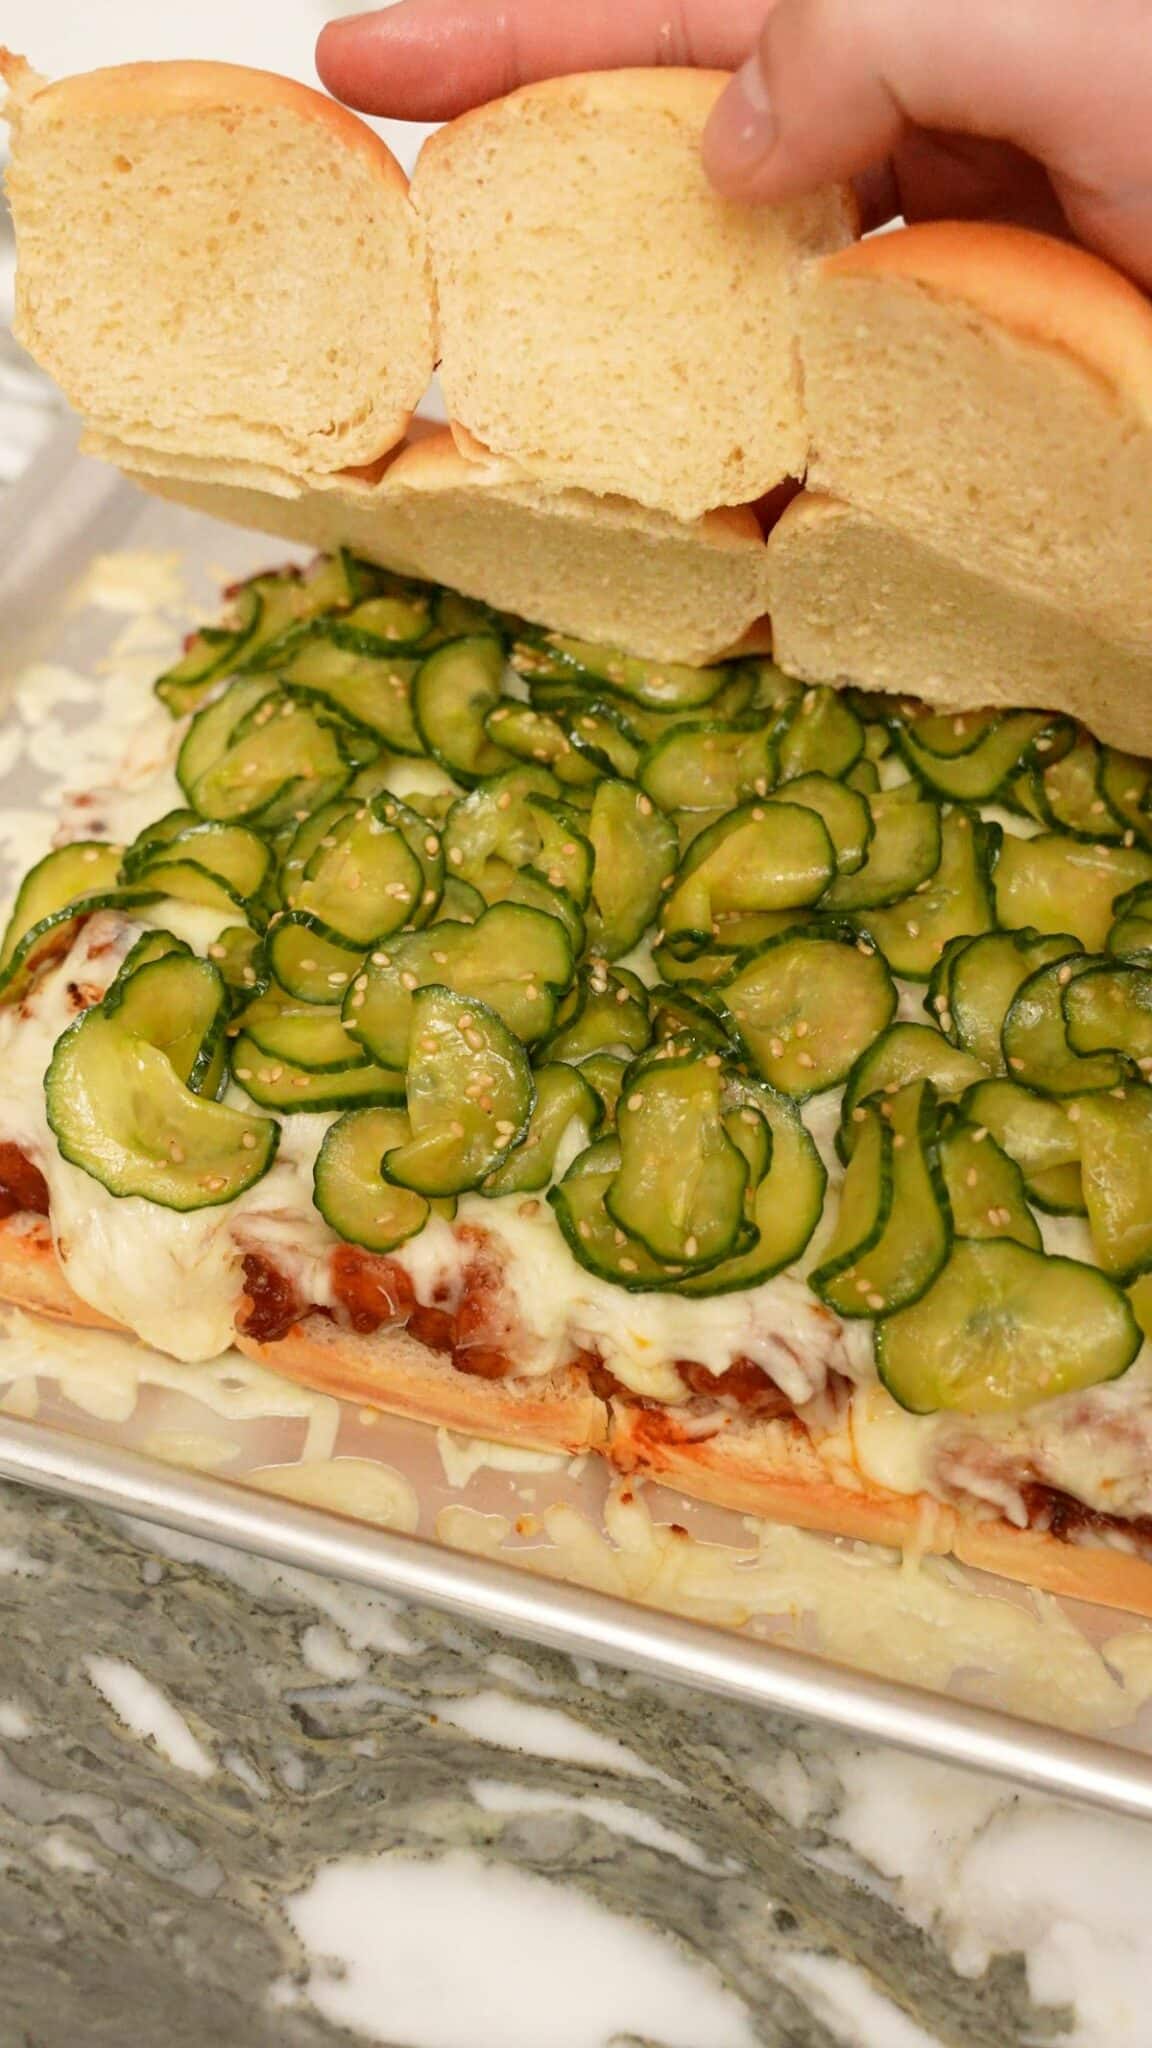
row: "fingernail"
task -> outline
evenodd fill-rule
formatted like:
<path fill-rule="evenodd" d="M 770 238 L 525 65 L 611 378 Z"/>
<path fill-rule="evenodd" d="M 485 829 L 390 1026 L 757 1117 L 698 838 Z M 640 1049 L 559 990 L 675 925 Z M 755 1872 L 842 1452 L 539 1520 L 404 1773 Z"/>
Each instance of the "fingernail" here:
<path fill-rule="evenodd" d="M 708 172 L 723 189 L 743 186 L 773 149 L 776 138 L 776 126 L 771 100 L 759 57 L 753 54 L 738 71 L 718 103 L 706 134 L 705 154 Z"/>

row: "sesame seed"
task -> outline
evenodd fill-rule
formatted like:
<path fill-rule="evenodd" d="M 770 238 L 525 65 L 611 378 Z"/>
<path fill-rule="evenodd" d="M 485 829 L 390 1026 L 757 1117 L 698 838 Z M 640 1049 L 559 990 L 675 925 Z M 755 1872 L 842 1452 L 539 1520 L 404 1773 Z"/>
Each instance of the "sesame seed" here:
<path fill-rule="evenodd" d="M 173 1139 L 169 1141 L 169 1156 L 173 1163 L 180 1164 L 185 1161 L 186 1155 L 184 1149 L 177 1140 Z"/>
<path fill-rule="evenodd" d="M 626 1105 L 629 1111 L 634 1113 L 640 1110 L 643 1105 L 643 1096 L 641 1092 L 637 1091 L 629 1096 Z"/>
<path fill-rule="evenodd" d="M 425 837 L 423 844 L 425 852 L 430 855 L 434 855 L 440 850 L 440 841 L 437 835 L 430 834 Z"/>
<path fill-rule="evenodd" d="M 1065 1113 L 1068 1119 L 1073 1122 L 1078 1122 L 1081 1117 L 1081 1109 L 1080 1105 L 1076 1103 L 1071 1103 L 1066 1109 Z"/>
<path fill-rule="evenodd" d="M 428 1055 L 434 1054 L 437 1049 L 437 1040 L 433 1034 L 424 1034 L 419 1041 L 419 1047 L 421 1051 Z"/>
<path fill-rule="evenodd" d="M 637 1262 L 631 1258 L 625 1257 L 621 1257 L 618 1262 L 621 1272 L 634 1273 L 638 1271 Z"/>
<path fill-rule="evenodd" d="M 698 1252 L 698 1238 L 694 1235 L 689 1235 L 685 1241 L 684 1248 L 685 1255 L 688 1259 L 692 1259 L 696 1257 Z"/>
<path fill-rule="evenodd" d="M 372 953 L 370 957 L 371 964 L 378 966 L 387 966 L 391 965 L 391 957 L 386 952 L 380 951 Z"/>
<path fill-rule="evenodd" d="M 774 1037 L 769 1042 L 769 1050 L 772 1057 L 778 1059 L 782 1057 L 784 1052 L 784 1042 L 778 1037 Z"/>
<path fill-rule="evenodd" d="M 969 1188 L 977 1186 L 979 1176 L 976 1167 L 970 1167 L 965 1174 L 965 1183 Z"/>
<path fill-rule="evenodd" d="M 306 1074 L 301 1074 L 291 1078 L 291 1085 L 298 1090 L 303 1090 L 308 1088 L 310 1084 L 310 1076 Z"/>
<path fill-rule="evenodd" d="M 326 976 L 327 984 L 333 987 L 344 986 L 349 980 L 349 975 L 346 971 L 334 970 Z"/>
<path fill-rule="evenodd" d="M 448 856 L 449 863 L 457 867 L 462 866 L 464 861 L 464 855 L 462 851 L 459 847 L 453 847 L 449 849 Z"/>
<path fill-rule="evenodd" d="M 217 1175 L 204 1176 L 201 1183 L 208 1191 L 215 1192 L 223 1191 L 227 1184 L 225 1177 Z"/>
<path fill-rule="evenodd" d="M 251 1132 L 244 1132 L 241 1138 L 241 1144 L 244 1150 L 252 1150 L 256 1148 L 257 1142 L 255 1134 Z"/>
<path fill-rule="evenodd" d="M 865 1121 L 867 1113 L 863 1107 L 855 1107 L 851 1113 L 851 1121 L 858 1124 Z"/>
<path fill-rule="evenodd" d="M 1007 1064 L 1015 1071 L 1022 1071 L 1025 1065 L 1025 1061 L 1019 1057 L 1010 1057 Z"/>
<path fill-rule="evenodd" d="M 1126 848 L 1131 848 L 1135 843 L 1135 832 L 1129 828 L 1123 834 L 1123 843 Z"/>
<path fill-rule="evenodd" d="M 484 1042 L 482 1035 L 477 1030 L 469 1030 L 464 1032 L 465 1039 L 470 1049 L 477 1052 L 483 1048 Z"/>
<path fill-rule="evenodd" d="M 974 1143 L 983 1143 L 987 1138 L 989 1133 L 986 1127 L 975 1127 L 971 1134 Z"/>
<path fill-rule="evenodd" d="M 946 1009 L 940 1011 L 939 1016 L 939 1021 L 941 1030 L 946 1033 L 951 1031 L 953 1024 L 953 1018 L 951 1012 Z"/>
<path fill-rule="evenodd" d="M 500 793 L 497 799 L 497 806 L 501 811 L 505 811 L 510 808 L 512 801 L 512 796 L 510 792 L 506 790 Z"/>
<path fill-rule="evenodd" d="M 616 991 L 615 1000 L 618 1005 L 627 1003 L 630 999 L 630 992 L 625 988 L 621 987 Z"/>
<path fill-rule="evenodd" d="M 1106 808 L 1105 804 L 1103 800 L 1097 799 L 1092 802 L 1089 807 L 1089 811 L 1091 815 L 1100 815 L 1104 813 Z"/>
<path fill-rule="evenodd" d="M 465 1134 L 465 1127 L 461 1121 L 452 1121 L 448 1128 L 448 1135 L 454 1139 L 459 1140 L 463 1138 Z"/>
<path fill-rule="evenodd" d="M 920 928 L 919 923 L 913 920 L 908 920 L 905 927 L 908 936 L 915 938 L 919 936 Z"/>
<path fill-rule="evenodd" d="M 208 946 L 208 958 L 217 960 L 225 958 L 227 950 L 223 945 L 217 942 Z"/>
<path fill-rule="evenodd" d="M 538 1214 L 541 1206 L 538 1200 L 528 1199 L 518 1204 L 517 1213 L 523 1219 L 528 1220 Z"/>
<path fill-rule="evenodd" d="M 882 1311 L 885 1305 L 884 1297 L 878 1293 L 872 1293 L 867 1296 L 867 1306 L 874 1311 Z"/>
<path fill-rule="evenodd" d="M 810 1027 L 806 1020 L 802 1019 L 796 1023 L 794 1030 L 794 1037 L 801 1039 L 808 1035 Z"/>
<path fill-rule="evenodd" d="M 797 1055 L 797 1063 L 802 1069 L 811 1070 L 815 1068 L 816 1063 L 813 1056 L 805 1050 Z"/>
<path fill-rule="evenodd" d="M 406 990 L 411 991 L 417 988 L 419 984 L 417 976 L 409 971 L 404 971 L 400 977 L 401 984 Z"/>
<path fill-rule="evenodd" d="M 591 1224 L 586 1220 L 581 1220 L 577 1225 L 577 1230 L 578 1234 L 582 1239 L 586 1240 L 590 1238 L 592 1233 Z"/>
<path fill-rule="evenodd" d="M 236 1078 L 243 1081 L 252 1078 L 253 1069 L 246 1067 L 238 1067 L 234 1070 Z"/>
<path fill-rule="evenodd" d="M 628 1242 L 625 1233 L 617 1227 L 613 1232 L 613 1242 L 618 1247 L 622 1247 Z"/>
<path fill-rule="evenodd" d="M 539 990 L 534 982 L 527 982 L 525 989 L 525 995 L 528 1000 L 534 1002 L 539 999 Z"/>
<path fill-rule="evenodd" d="M 906 1143 L 906 1139 L 904 1133 L 896 1132 L 893 1137 L 893 1149 L 896 1150 L 902 1149 Z"/>

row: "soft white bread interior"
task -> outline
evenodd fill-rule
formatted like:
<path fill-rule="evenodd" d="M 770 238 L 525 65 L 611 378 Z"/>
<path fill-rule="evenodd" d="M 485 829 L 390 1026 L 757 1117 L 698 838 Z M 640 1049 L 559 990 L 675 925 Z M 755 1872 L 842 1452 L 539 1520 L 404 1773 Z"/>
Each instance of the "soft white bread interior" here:
<path fill-rule="evenodd" d="M 786 671 L 811 683 L 845 684 L 924 699 L 945 709 L 1033 707 L 1070 713 L 1110 744 L 1136 753 L 1152 753 L 1152 646 L 1143 654 L 1115 644 L 1056 607 L 1012 590 L 1007 584 L 976 572 L 838 500 L 805 491 L 793 501 L 770 533 L 766 549 L 768 598 L 776 658 Z"/>
<path fill-rule="evenodd" d="M 470 460 L 460 453 L 448 428 L 408 445 L 375 480 L 346 478 L 343 489 L 312 490 L 292 498 L 200 482 L 143 476 L 137 479 L 158 493 L 226 520 L 325 549 L 341 544 L 388 567 L 448 585 L 534 622 L 656 659 L 701 663 L 718 658 L 740 643 L 764 611 L 766 555 L 759 522 L 749 507 L 715 511 L 687 524 L 616 498 L 544 486 L 499 459 Z"/>
<path fill-rule="evenodd" d="M 1152 645 L 1152 305 L 1122 275 L 1083 250 L 1025 230 L 985 224 L 933 223 L 870 239 L 824 260 L 808 273 L 803 342 L 805 392 L 812 443 L 809 481 L 954 561 L 1062 610 L 1086 628 L 1137 649 Z"/>
<path fill-rule="evenodd" d="M 87 73 L 49 85 L 18 59 L 3 57 L 13 145 L 7 183 L 18 243 L 16 333 L 90 425 L 128 447 L 312 475 L 372 461 L 399 441 L 432 373 L 435 348 L 424 240 L 401 167 L 366 124 L 316 91 L 268 73 L 212 63 L 138 64 Z"/>
<path fill-rule="evenodd" d="M 537 84 L 456 120 L 424 144 L 411 192 L 427 228 L 437 292 L 442 379 L 450 412 L 480 443 L 543 479 L 604 493 L 619 493 L 687 520 L 712 507 L 750 502 L 804 467 L 807 445 L 796 343 L 798 269 L 806 258 L 850 241 L 856 220 L 849 197 L 837 188 L 774 208 L 739 205 L 720 198 L 704 176 L 700 137 L 726 74 L 664 68 L 591 74 Z"/>

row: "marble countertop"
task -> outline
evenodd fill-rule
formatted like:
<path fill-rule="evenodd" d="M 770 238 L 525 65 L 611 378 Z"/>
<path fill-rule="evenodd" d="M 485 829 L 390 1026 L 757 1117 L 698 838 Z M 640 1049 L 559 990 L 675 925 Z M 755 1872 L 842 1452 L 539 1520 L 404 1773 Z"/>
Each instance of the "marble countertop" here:
<path fill-rule="evenodd" d="M 1152 1833 L 941 1768 L 508 1641 L 481 1627 L 12 1488 L 0 1488 L 0 1575 L 5 1651 L 0 1686 L 0 2039 L 6 2048 L 321 2048 L 366 2040 L 404 2048 L 926 2048 L 1012 2048 L 1051 2040 L 1088 2048 L 1152 2042 Z"/>

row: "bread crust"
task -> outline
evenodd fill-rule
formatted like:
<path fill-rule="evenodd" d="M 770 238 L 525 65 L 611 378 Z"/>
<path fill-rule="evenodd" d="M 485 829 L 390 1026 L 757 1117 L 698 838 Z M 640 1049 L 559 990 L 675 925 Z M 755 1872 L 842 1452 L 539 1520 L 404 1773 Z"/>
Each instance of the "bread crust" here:
<path fill-rule="evenodd" d="M 349 109 L 302 82 L 253 67 L 203 60 L 164 60 L 105 67 L 53 81 L 39 80 L 22 59 L 5 52 L 1 73 L 13 89 L 15 118 L 60 123 L 86 119 L 114 119 L 135 114 L 160 119 L 179 113 L 209 113 L 230 108 L 278 108 L 325 127 L 334 141 L 361 154 L 385 182 L 406 193 L 407 175 L 382 139 Z"/>
<path fill-rule="evenodd" d="M 989 222 L 941 221 L 920 224 L 852 244 L 821 259 L 821 278 L 891 279 L 959 300 L 995 324 L 1022 338 L 1070 356 L 1152 420 L 1152 304 L 1131 281 L 1101 258 L 1076 245 L 1025 228 Z"/>
<path fill-rule="evenodd" d="M 362 1338 L 312 1315 L 274 1344 L 239 1337 L 238 1349 L 268 1369 L 316 1390 L 417 1421 L 528 1447 L 576 1454 L 594 1449 L 623 1474 L 646 1476 L 705 1502 L 811 1531 L 923 1554 L 951 1555 L 964 1564 L 1052 1593 L 1152 1618 L 1152 1562 L 1103 1545 L 1073 1544 L 996 1519 L 977 1519 L 924 1495 L 897 1495 L 823 1461 L 809 1433 L 798 1422 L 733 1422 L 709 1438 L 686 1435 L 675 1410 L 664 1411 L 625 1399 L 601 1400 L 577 1369 L 533 1379 L 486 1380 L 470 1377 L 399 1330 Z M 19 1216 L 0 1221 L 0 1301 L 80 1328 L 122 1328 L 76 1297 L 63 1276 L 45 1219 Z"/>

